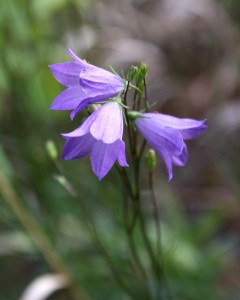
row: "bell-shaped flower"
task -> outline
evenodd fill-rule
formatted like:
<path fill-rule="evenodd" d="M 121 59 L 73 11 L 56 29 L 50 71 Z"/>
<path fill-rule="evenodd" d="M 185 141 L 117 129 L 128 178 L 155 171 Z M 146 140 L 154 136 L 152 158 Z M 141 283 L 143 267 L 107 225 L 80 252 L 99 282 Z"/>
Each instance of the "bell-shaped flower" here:
<path fill-rule="evenodd" d="M 71 49 L 68 49 L 68 53 L 75 62 L 67 62 L 54 64 L 49 66 L 50 69 L 57 81 L 67 88 L 55 98 L 50 108 L 53 110 L 72 110 L 71 117 L 73 119 L 77 113 L 89 104 L 103 101 L 118 95 L 124 90 L 124 83 L 123 79 L 110 72 L 90 64 L 76 56 Z"/>
<path fill-rule="evenodd" d="M 141 134 L 151 146 L 163 159 L 167 167 L 168 173 L 168 180 L 170 181 L 173 175 L 172 172 L 172 165 L 180 166 L 184 166 L 186 164 L 188 157 L 188 152 L 187 147 L 184 140 L 192 139 L 201 134 L 207 127 L 204 123 L 207 120 L 197 121 L 199 120 L 178 118 L 168 115 L 157 113 L 143 113 L 134 116 L 135 124 L 137 128 Z"/>
<path fill-rule="evenodd" d="M 123 130 L 123 122 L 122 109 L 117 102 L 108 102 L 99 108 L 89 116 L 79 128 L 67 134 L 62 134 L 63 137 L 67 139 L 63 150 L 62 159 L 66 160 L 70 160 L 84 157 L 88 154 L 90 154 L 90 159 L 93 171 L 100 180 L 107 174 L 117 159 L 120 166 L 124 167 L 128 166 L 125 155 L 125 144 L 122 140 Z"/>

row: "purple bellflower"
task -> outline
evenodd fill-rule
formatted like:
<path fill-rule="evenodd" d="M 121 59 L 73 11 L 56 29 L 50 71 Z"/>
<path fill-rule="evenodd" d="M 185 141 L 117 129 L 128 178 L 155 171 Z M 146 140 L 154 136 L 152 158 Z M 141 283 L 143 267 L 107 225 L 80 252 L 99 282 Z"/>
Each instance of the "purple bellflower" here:
<path fill-rule="evenodd" d="M 70 160 L 84 157 L 88 154 L 90 154 L 90 159 L 93 171 L 100 181 L 106 174 L 107 174 L 112 167 L 115 161 L 118 160 L 120 166 L 124 167 L 128 166 L 125 155 L 125 144 L 122 140 L 123 130 L 123 121 L 122 110 L 120 106 L 117 102 L 108 102 L 99 108 L 89 116 L 79 128 L 67 134 L 62 134 L 63 137 L 67 139 L 63 150 L 62 159 L 66 160 Z"/>
<path fill-rule="evenodd" d="M 75 117 L 78 112 L 91 103 L 101 102 L 118 95 L 124 90 L 124 80 L 110 72 L 87 63 L 86 61 L 82 60 L 73 53 L 71 49 L 68 49 L 68 53 L 75 62 L 67 62 L 54 64 L 49 66 L 50 69 L 57 81 L 67 88 L 55 98 L 50 108 L 53 110 L 72 110 L 71 119 Z"/>
<path fill-rule="evenodd" d="M 204 123 L 207 120 L 197 121 L 199 120 L 177 118 L 172 116 L 158 113 L 141 113 L 135 120 L 135 125 L 142 135 L 146 140 L 156 151 L 163 159 L 167 167 L 168 173 L 168 180 L 170 181 L 173 175 L 172 172 L 172 165 L 183 166 L 186 164 L 188 157 L 188 152 L 187 147 L 184 140 L 192 139 L 201 134 L 207 127 Z"/>

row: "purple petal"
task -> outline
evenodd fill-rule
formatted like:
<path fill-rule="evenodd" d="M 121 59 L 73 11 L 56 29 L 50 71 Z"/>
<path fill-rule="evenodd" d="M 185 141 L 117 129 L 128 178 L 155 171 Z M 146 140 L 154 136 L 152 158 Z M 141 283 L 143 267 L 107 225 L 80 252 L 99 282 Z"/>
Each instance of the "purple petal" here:
<path fill-rule="evenodd" d="M 182 153 L 178 156 L 175 157 L 175 156 L 172 157 L 172 161 L 174 165 L 179 166 L 184 166 L 186 164 L 188 157 L 188 152 L 186 144 L 184 142 L 184 147 Z"/>
<path fill-rule="evenodd" d="M 88 66 L 88 63 L 86 61 L 82 60 L 69 48 L 67 50 L 68 55 L 77 63 L 82 65 L 82 67 L 84 67 Z"/>
<path fill-rule="evenodd" d="M 188 140 L 188 139 L 192 139 L 199 135 L 205 130 L 207 129 L 207 126 L 203 124 L 203 125 L 200 126 L 196 128 L 192 128 L 180 130 L 181 133 L 183 137 L 183 139 Z"/>
<path fill-rule="evenodd" d="M 64 62 L 66 63 L 61 63 L 50 65 L 49 67 L 54 76 L 58 82 L 67 87 L 79 86 L 79 80 L 80 72 L 86 67 L 81 64 L 74 62 Z"/>
<path fill-rule="evenodd" d="M 109 102 L 105 104 L 100 108 L 97 110 L 99 111 L 98 116 L 95 120 L 90 129 L 90 132 L 95 139 L 100 140 L 107 144 L 109 144 L 113 143 L 117 140 L 122 138 L 123 130 L 123 120 L 121 107 L 115 102 Z"/>
<path fill-rule="evenodd" d="M 205 123 L 206 119 L 204 120 L 198 120 L 183 118 L 178 118 L 168 115 L 157 113 L 147 113 L 142 115 L 149 117 L 150 117 L 160 124 L 159 125 L 166 127 L 177 129 L 179 130 L 183 137 L 183 139 L 191 139 L 201 134 L 207 127 L 207 126 L 203 124 Z"/>
<path fill-rule="evenodd" d="M 157 121 L 163 126 L 178 129 L 182 129 L 195 128 L 200 126 L 203 125 L 206 120 L 198 120 L 183 118 L 179 118 L 164 114 L 158 113 L 145 113 L 144 116 L 149 117 L 156 120 Z"/>
<path fill-rule="evenodd" d="M 77 87 L 71 87 L 66 89 L 57 96 L 52 103 L 50 109 L 55 110 L 75 110 L 79 104 L 79 103 L 83 102 L 83 101 L 86 97 L 85 93 L 83 91 L 80 86 L 75 86 Z"/>
<path fill-rule="evenodd" d="M 91 90 L 92 88 L 96 89 L 101 93 L 105 95 L 107 94 L 111 96 L 108 97 L 112 97 L 117 95 L 124 90 L 124 83 L 123 79 L 110 72 L 100 68 L 93 66 L 82 71 L 80 75 L 80 84 L 86 91 L 87 93 L 87 90 Z"/>
<path fill-rule="evenodd" d="M 83 123 L 83 124 L 73 131 L 69 133 L 63 133 L 62 135 L 64 138 L 79 137 L 84 135 L 88 133 L 89 133 L 90 129 L 92 125 L 95 121 L 98 116 L 99 112 L 99 109 L 98 109 L 87 118 Z"/>
<path fill-rule="evenodd" d="M 172 160 L 168 153 L 168 152 L 163 149 L 158 148 L 157 150 L 156 148 L 157 153 L 162 157 L 166 165 L 168 173 L 168 181 L 171 181 L 173 176 L 172 167 Z"/>
<path fill-rule="evenodd" d="M 119 140 L 119 144 L 118 148 L 119 146 L 118 153 L 118 159 L 117 157 L 119 165 L 123 167 L 128 167 L 128 164 L 126 160 L 125 149 L 125 143 L 121 140 Z"/>
<path fill-rule="evenodd" d="M 85 99 L 79 103 L 77 107 L 76 107 L 74 111 L 71 112 L 70 117 L 72 121 L 78 113 L 84 108 L 87 106 L 96 102 L 101 102 L 102 100 L 97 99 L 99 98 L 93 98 L 91 99 L 87 98 Z"/>
<path fill-rule="evenodd" d="M 154 119 L 148 118 L 137 118 L 135 122 L 136 126 L 143 136 L 153 148 L 157 151 L 159 148 L 164 149 L 171 155 L 175 155 L 177 156 L 181 154 L 183 149 L 184 145 L 183 139 L 181 135 L 177 130 L 165 127 L 161 127 Z"/>
<path fill-rule="evenodd" d="M 85 156 L 90 152 L 94 143 L 94 140 L 89 133 L 86 135 L 81 137 L 69 138 L 66 142 L 63 150 L 62 157 L 63 160 L 70 160 L 84 157 Z"/>
<path fill-rule="evenodd" d="M 112 144 L 105 144 L 101 141 L 97 141 L 94 145 L 91 151 L 90 158 L 93 171 L 100 181 L 106 174 L 107 174 L 112 167 L 117 158 L 118 142 L 118 141 Z"/>

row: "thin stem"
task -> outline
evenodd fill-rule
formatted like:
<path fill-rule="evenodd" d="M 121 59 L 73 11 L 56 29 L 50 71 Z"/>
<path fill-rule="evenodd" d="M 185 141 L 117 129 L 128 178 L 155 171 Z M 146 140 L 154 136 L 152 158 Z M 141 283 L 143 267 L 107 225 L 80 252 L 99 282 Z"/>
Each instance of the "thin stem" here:
<path fill-rule="evenodd" d="M 147 91 L 146 80 L 144 76 L 143 80 L 144 84 L 144 94 L 145 94 L 144 99 L 145 109 L 147 113 L 149 111 L 149 107 L 148 98 Z"/>
<path fill-rule="evenodd" d="M 130 125 L 130 121 L 127 115 L 127 94 L 129 87 L 130 83 L 131 82 L 127 81 L 126 89 L 124 94 L 123 101 L 123 102 L 126 107 L 124 107 L 124 111 L 127 125 L 128 134 L 129 144 L 131 151 L 133 151 L 133 144 L 132 139 L 133 141 L 132 136 L 133 136 Z"/>
<path fill-rule="evenodd" d="M 134 197 L 131 183 L 128 176 L 126 171 L 125 168 L 120 167 L 117 165 L 116 164 L 116 168 L 118 172 L 121 177 L 125 187 L 126 187 L 127 190 L 131 199 L 135 198 Z"/>
<path fill-rule="evenodd" d="M 129 87 L 130 83 L 128 80 L 127 83 L 124 95 L 123 100 L 124 105 L 127 106 L 127 94 Z"/>
<path fill-rule="evenodd" d="M 156 273 L 157 277 L 159 277 L 161 269 L 161 268 L 157 262 L 155 258 L 153 250 L 148 236 L 147 233 L 145 221 L 142 210 L 140 203 L 139 204 L 139 214 L 140 226 L 142 233 L 145 244 L 146 247 L 152 264 L 152 266 Z"/>
<path fill-rule="evenodd" d="M 136 106 L 136 110 L 139 111 L 140 111 L 141 103 L 141 95 L 138 94 L 138 97 L 136 101 L 137 102 Z"/>
<path fill-rule="evenodd" d="M 71 188 L 69 188 L 70 182 L 67 187 L 65 184 L 65 188 L 69 191 L 71 196 L 76 199 L 78 198 L 78 203 L 80 206 L 82 211 L 84 212 L 85 222 L 89 230 L 93 237 L 93 238 L 103 257 L 107 263 L 111 271 L 113 276 L 120 287 L 127 294 L 133 299 L 137 300 L 135 296 L 122 279 L 119 273 L 119 272 L 112 261 L 101 240 L 96 229 L 94 222 L 87 208 L 84 203 L 80 198 L 79 200 L 79 195 L 75 189 L 71 186 Z M 130 193 L 131 189 L 131 187 L 128 182 L 129 191 Z M 127 179 L 125 182 L 128 183 Z"/>
<path fill-rule="evenodd" d="M 147 285 L 148 280 L 147 277 L 144 267 L 139 256 L 135 242 L 133 232 L 134 234 L 134 226 L 129 226 L 128 221 L 129 205 L 127 197 L 126 193 L 124 196 L 127 198 L 123 199 L 124 206 L 124 210 L 122 211 L 124 212 L 123 217 L 128 243 L 131 253 L 132 258 L 131 261 L 132 267 L 135 275 L 136 274 L 137 275 L 137 279 L 139 283 L 139 285 L 143 290 L 144 295 L 145 293 L 145 299 L 151 299 L 151 295 L 149 293 Z"/>
<path fill-rule="evenodd" d="M 79 196 L 77 192 L 75 190 L 73 195 L 72 193 L 73 198 L 78 198 L 78 203 L 80 206 L 84 214 L 83 214 L 85 218 L 86 224 L 93 237 L 96 244 L 99 249 L 100 250 L 103 257 L 107 263 L 114 277 L 118 284 L 122 289 L 126 293 L 133 299 L 135 299 L 135 296 L 127 286 L 124 282 L 119 274 L 119 273 L 111 259 L 111 258 L 105 248 L 99 236 L 97 231 L 93 220 L 88 210 L 83 201 L 77 197 Z"/>
<path fill-rule="evenodd" d="M 133 103 L 133 105 L 132 108 L 134 112 L 136 109 L 136 101 L 137 95 L 138 93 L 136 89 L 134 92 Z"/>
<path fill-rule="evenodd" d="M 143 154 L 146 144 L 146 140 L 143 140 L 139 153 L 139 155 L 138 159 L 141 160 Z"/>
<path fill-rule="evenodd" d="M 134 205 L 133 216 L 132 221 L 129 225 L 129 203 L 127 195 L 128 193 L 129 195 L 132 200 L 135 198 L 134 197 L 130 183 L 129 178 L 125 170 L 121 168 L 117 167 L 119 173 L 122 179 L 123 185 L 125 188 L 125 192 L 123 195 L 123 209 L 124 207 L 123 213 L 124 211 L 123 217 L 128 243 L 131 252 L 132 260 L 131 259 L 132 266 L 134 271 L 137 276 L 137 280 L 139 281 L 140 285 L 143 289 L 143 293 L 145 294 L 145 299 L 151 299 L 151 295 L 149 293 L 147 285 L 148 279 L 143 265 L 138 252 L 137 249 L 134 239 L 134 230 L 138 213 L 137 209 L 136 208 L 135 201 L 132 201 L 131 202 L 132 205 Z"/>
<path fill-rule="evenodd" d="M 33 217 L 22 204 L 20 200 L 12 187 L 4 175 L 0 171 L 0 191 L 4 199 L 18 217 L 20 221 L 27 231 L 35 244 L 40 251 L 47 262 L 52 269 L 57 273 L 64 274 L 69 285 L 70 291 L 73 299 L 79 300 L 88 299 L 87 295 L 84 293 L 82 288 L 80 289 L 78 285 L 74 281 L 71 274 L 61 258 L 52 245 L 45 233 L 37 222 Z"/>
<path fill-rule="evenodd" d="M 154 182 L 154 175 L 152 171 L 150 171 L 149 174 L 149 179 L 148 177 L 149 184 L 149 188 L 151 196 L 152 203 L 153 205 L 155 222 L 156 226 L 157 240 L 157 257 L 160 257 L 161 253 L 161 240 L 160 233 L 161 235 L 160 224 L 160 219 L 157 202 L 156 199 L 154 191 L 153 180 Z"/>

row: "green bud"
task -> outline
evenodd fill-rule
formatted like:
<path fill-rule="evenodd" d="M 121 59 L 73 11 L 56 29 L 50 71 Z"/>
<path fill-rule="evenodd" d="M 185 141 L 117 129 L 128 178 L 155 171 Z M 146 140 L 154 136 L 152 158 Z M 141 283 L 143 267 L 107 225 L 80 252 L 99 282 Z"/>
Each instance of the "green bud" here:
<path fill-rule="evenodd" d="M 150 149 L 146 152 L 145 157 L 145 161 L 146 167 L 147 167 L 149 171 L 153 171 L 156 167 L 156 153 L 153 149 Z"/>
<path fill-rule="evenodd" d="M 141 63 L 140 67 L 139 67 L 142 77 L 143 78 L 147 76 L 148 70 L 148 65 L 144 63 Z"/>
<path fill-rule="evenodd" d="M 132 81 L 135 77 L 138 71 L 138 67 L 134 66 L 131 66 L 129 70 L 127 75 L 127 79 L 128 81 Z"/>
<path fill-rule="evenodd" d="M 142 63 L 141 63 L 137 71 L 137 73 L 135 77 L 137 87 L 143 92 L 144 90 L 144 79 L 146 76 L 148 72 L 148 66 L 146 64 Z"/>
<path fill-rule="evenodd" d="M 48 140 L 45 145 L 46 149 L 47 152 L 51 159 L 56 160 L 58 156 L 58 152 L 55 144 L 52 140 Z"/>

